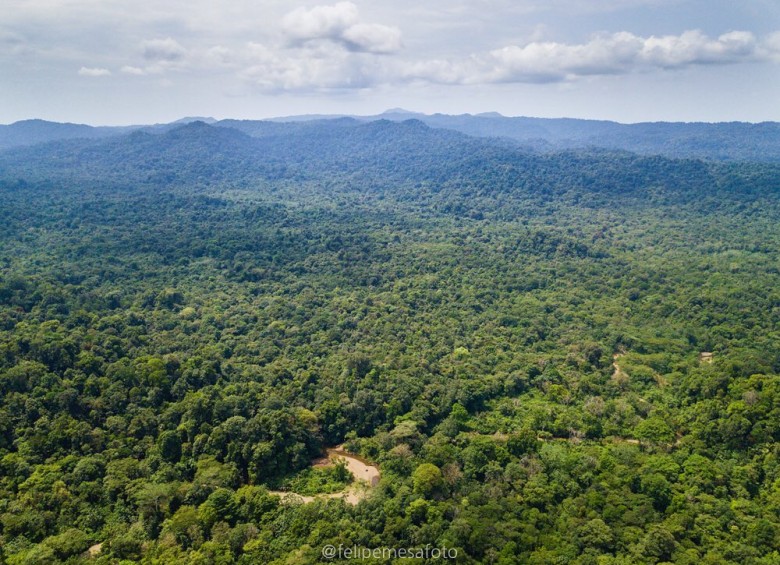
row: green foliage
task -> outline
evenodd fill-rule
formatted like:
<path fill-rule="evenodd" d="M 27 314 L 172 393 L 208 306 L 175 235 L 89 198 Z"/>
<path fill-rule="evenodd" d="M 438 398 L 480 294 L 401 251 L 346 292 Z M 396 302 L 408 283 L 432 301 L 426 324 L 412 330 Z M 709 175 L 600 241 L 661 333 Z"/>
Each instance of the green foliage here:
<path fill-rule="evenodd" d="M 55 556 L 60 560 L 66 560 L 71 557 L 79 555 L 86 551 L 88 547 L 92 545 L 90 537 L 84 532 L 74 528 L 70 528 L 55 536 L 52 536 L 44 540 L 43 545 L 47 546 L 53 550 Z"/>
<path fill-rule="evenodd" d="M 439 490 L 443 485 L 443 478 L 441 470 L 437 466 L 430 463 L 423 463 L 415 469 L 412 475 L 412 479 L 414 491 L 425 496 L 430 496 Z"/>
<path fill-rule="evenodd" d="M 352 474 L 347 470 L 346 465 L 342 462 L 338 462 L 331 466 L 306 468 L 282 483 L 282 489 L 288 491 L 307 496 L 321 494 L 325 494 L 339 492 L 343 490 L 352 482 L 353 478 Z"/>
<path fill-rule="evenodd" d="M 667 442 L 671 442 L 674 438 L 674 432 L 670 426 L 662 419 L 658 417 L 651 417 L 644 420 L 637 425 L 635 429 L 635 433 L 638 438 L 658 443 Z"/>
<path fill-rule="evenodd" d="M 419 124 L 346 124 L 269 130 L 256 138 L 197 125 L 166 134 L 63 143 L 0 154 L 0 526 L 0 546 L 6 563 L 77 562 L 90 544 L 103 543 L 97 563 L 312 563 L 323 545 L 406 546 L 410 544 L 458 547 L 465 563 L 772 563 L 777 560 L 780 502 L 780 400 L 777 267 L 780 244 L 777 168 L 749 163 L 714 164 L 610 153 L 527 154 L 500 143 L 426 129 Z M 286 488 L 306 494 L 340 490 L 352 478 L 343 467 L 311 468 L 325 448 L 343 443 L 381 467 L 383 479 L 357 507 L 332 499 L 284 505 L 265 488 L 292 478 Z"/>

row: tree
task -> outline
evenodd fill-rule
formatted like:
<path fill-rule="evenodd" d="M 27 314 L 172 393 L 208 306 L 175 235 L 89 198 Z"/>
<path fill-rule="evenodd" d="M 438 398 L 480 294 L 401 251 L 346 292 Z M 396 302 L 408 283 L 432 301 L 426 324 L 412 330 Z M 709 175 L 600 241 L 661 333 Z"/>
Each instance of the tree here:
<path fill-rule="evenodd" d="M 612 530 L 603 520 L 596 518 L 587 522 L 578 528 L 578 540 L 581 546 L 585 548 L 591 548 L 603 551 L 611 551 L 613 548 L 614 538 Z"/>
<path fill-rule="evenodd" d="M 415 492 L 424 496 L 429 497 L 439 491 L 444 485 L 443 477 L 441 471 L 437 466 L 430 463 L 423 463 L 415 469 L 412 475 L 413 487 Z"/>
<path fill-rule="evenodd" d="M 644 420 L 637 425 L 635 429 L 635 433 L 638 438 L 647 441 L 655 443 L 671 443 L 674 439 L 674 432 L 670 426 L 662 419 L 658 417 L 651 417 Z"/>
<path fill-rule="evenodd" d="M 157 441 L 160 453 L 164 459 L 170 462 L 177 462 L 181 457 L 181 441 L 177 433 L 172 431 L 166 430 L 161 433 Z"/>
<path fill-rule="evenodd" d="M 185 505 L 180 507 L 171 517 L 163 523 L 163 533 L 168 533 L 172 534 L 180 545 L 185 548 L 196 547 L 203 541 L 203 534 L 198 510 L 192 506 Z"/>

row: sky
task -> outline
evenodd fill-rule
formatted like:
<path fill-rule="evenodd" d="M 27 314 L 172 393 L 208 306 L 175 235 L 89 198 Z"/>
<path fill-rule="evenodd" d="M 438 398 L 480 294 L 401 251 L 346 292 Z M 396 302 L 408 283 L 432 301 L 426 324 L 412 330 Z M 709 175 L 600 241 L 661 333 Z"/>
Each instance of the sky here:
<path fill-rule="evenodd" d="M 447 114 L 498 112 L 510 116 L 565 117 L 613 120 L 628 123 L 647 121 L 780 121 L 780 0 L 362 0 L 323 2 L 253 0 L 0 0 L 0 124 L 33 118 L 101 125 L 163 123 L 187 116 L 251 119 L 303 114 L 376 114 L 391 108 Z"/>

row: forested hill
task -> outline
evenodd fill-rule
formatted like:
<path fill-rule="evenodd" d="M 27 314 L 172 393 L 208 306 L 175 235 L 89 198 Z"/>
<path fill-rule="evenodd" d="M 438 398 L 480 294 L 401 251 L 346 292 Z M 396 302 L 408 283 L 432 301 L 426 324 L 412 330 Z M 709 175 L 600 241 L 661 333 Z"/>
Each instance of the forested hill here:
<path fill-rule="evenodd" d="M 176 124 L 97 139 L 61 139 L 0 151 L 0 564 L 321 564 L 323 547 L 450 548 L 462 564 L 687 565 L 777 565 L 780 555 L 780 164 L 738 161 L 716 162 L 598 149 L 537 152 L 505 140 L 475 137 L 413 121 L 341 119 L 295 123 L 237 122 Z M 356 489 L 355 505 L 335 497 L 350 479 L 343 468 L 311 465 L 325 450 L 346 442 L 347 449 L 380 468 L 379 485 Z M 315 498 L 278 496 L 286 490 Z"/>
<path fill-rule="evenodd" d="M 83 124 L 61 123 L 51 122 L 37 119 L 18 121 L 10 125 L 0 125 L 0 150 L 20 146 L 25 146 L 57 140 L 107 137 L 122 134 L 125 128 L 117 128 L 109 127 L 105 128 L 88 126 Z"/>
<path fill-rule="evenodd" d="M 232 122 L 230 127 L 194 122 L 157 135 L 139 131 L 107 139 L 59 141 L 0 152 L 0 176 L 7 181 L 60 180 L 139 186 L 167 186 L 206 187 L 218 182 L 238 186 L 260 181 L 312 182 L 314 190 L 324 190 L 322 179 L 338 179 L 331 191 L 391 193 L 394 198 L 480 214 L 507 214 L 530 202 L 581 201 L 585 205 L 600 205 L 617 198 L 638 203 L 654 200 L 675 203 L 698 201 L 702 207 L 729 205 L 743 196 L 770 193 L 777 191 L 778 165 L 715 164 L 698 161 L 639 156 L 623 152 L 595 151 L 540 154 L 519 149 L 500 140 L 473 138 L 454 131 L 430 128 L 418 120 L 362 122 L 348 119 L 300 123 Z"/>
<path fill-rule="evenodd" d="M 780 161 L 780 124 L 776 122 L 750 123 L 733 122 L 727 123 L 690 123 L 660 122 L 625 124 L 609 121 L 558 118 L 554 119 L 519 117 L 505 117 L 497 114 L 479 115 L 414 115 L 414 117 L 433 127 L 450 129 L 481 137 L 504 137 L 541 150 L 582 149 L 590 147 L 630 151 L 647 155 L 660 155 L 679 158 L 697 158 L 721 161 Z M 391 111 L 369 119 L 407 120 L 411 117 L 408 113 L 395 113 Z"/>
<path fill-rule="evenodd" d="M 168 131 L 186 123 L 201 121 L 242 131 L 250 135 L 261 137 L 289 132 L 295 123 L 302 129 L 328 121 L 334 127 L 352 120 L 367 122 L 388 120 L 398 122 L 416 119 L 431 127 L 456 131 L 473 136 L 511 140 L 528 149 L 540 152 L 595 148 L 627 151 L 648 155 L 662 155 L 675 158 L 697 158 L 716 161 L 739 161 L 780 162 L 780 124 L 774 122 L 752 123 L 669 123 L 665 122 L 624 124 L 609 121 L 515 117 L 506 117 L 496 114 L 463 115 L 423 114 L 392 110 L 376 116 L 294 116 L 263 121 L 251 120 L 215 120 L 211 118 L 184 118 L 170 124 L 145 125 L 117 127 L 91 127 L 86 125 L 62 124 L 40 120 L 27 120 L 8 125 L 0 125 L 0 150 L 50 141 L 81 138 L 92 139 L 120 135 L 136 130 L 157 133 Z"/>

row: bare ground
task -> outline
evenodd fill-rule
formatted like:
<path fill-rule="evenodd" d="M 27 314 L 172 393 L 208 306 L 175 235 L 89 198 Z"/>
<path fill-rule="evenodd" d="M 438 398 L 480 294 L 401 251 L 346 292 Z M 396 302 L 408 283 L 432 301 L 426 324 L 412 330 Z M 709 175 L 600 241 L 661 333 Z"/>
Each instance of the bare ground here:
<path fill-rule="evenodd" d="M 343 499 L 347 504 L 355 505 L 368 496 L 370 489 L 378 485 L 380 478 L 380 473 L 377 467 L 359 457 L 345 452 L 343 444 L 334 448 L 327 449 L 327 457 L 312 462 L 316 466 L 332 466 L 338 461 L 344 461 L 348 469 L 355 479 L 354 483 L 341 492 L 308 496 L 286 491 L 268 491 L 274 495 L 280 496 L 285 503 L 308 503 L 318 499 Z"/>

